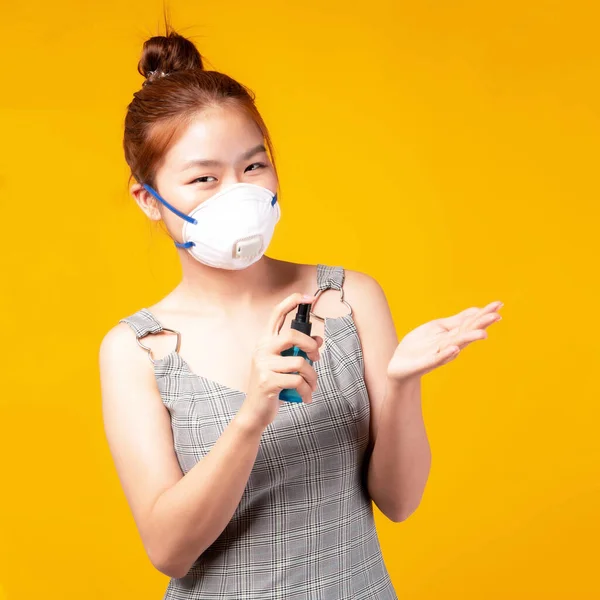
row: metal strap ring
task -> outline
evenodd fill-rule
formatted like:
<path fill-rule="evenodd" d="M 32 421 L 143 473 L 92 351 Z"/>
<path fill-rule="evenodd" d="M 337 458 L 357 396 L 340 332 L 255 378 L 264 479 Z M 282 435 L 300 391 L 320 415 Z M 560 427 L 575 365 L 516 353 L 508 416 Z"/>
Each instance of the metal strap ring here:
<path fill-rule="evenodd" d="M 167 332 L 176 334 L 177 338 L 175 352 L 179 352 L 181 341 L 181 336 L 180 332 L 167 328 L 163 327 L 158 333 Z M 137 344 L 142 348 L 147 351 L 148 356 L 152 364 L 155 364 L 155 360 L 153 358 L 152 353 L 152 349 L 142 343 L 140 337 L 136 337 Z"/>
<path fill-rule="evenodd" d="M 349 315 L 346 316 L 352 316 L 353 313 L 352 308 L 348 302 L 344 298 L 344 289 L 340 287 L 340 302 L 347 306 L 349 310 Z M 334 288 L 326 288 L 324 289 L 319 289 L 315 295 L 315 299 L 312 304 L 314 307 L 320 295 L 324 292 Z M 311 310 L 311 316 L 323 322 L 325 321 L 325 318 L 318 315 Z"/>

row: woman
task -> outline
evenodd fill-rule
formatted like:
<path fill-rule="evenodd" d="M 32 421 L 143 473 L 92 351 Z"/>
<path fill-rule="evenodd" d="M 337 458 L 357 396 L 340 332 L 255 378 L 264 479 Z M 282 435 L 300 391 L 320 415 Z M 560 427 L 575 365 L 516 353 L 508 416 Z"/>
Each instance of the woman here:
<path fill-rule="evenodd" d="M 428 477 L 431 456 L 421 413 L 420 377 L 455 358 L 461 348 L 486 336 L 486 328 L 498 318 L 499 301 L 425 324 L 398 341 L 385 296 L 372 277 L 342 268 L 286 263 L 264 255 L 280 215 L 277 178 L 268 131 L 247 89 L 224 74 L 203 70 L 201 56 L 191 42 L 172 31 L 146 41 L 138 70 L 147 78 L 127 109 L 123 147 L 134 180 L 130 193 L 150 220 L 162 221 L 176 245 L 182 267 L 182 280 L 170 294 L 149 309 L 142 309 L 115 326 L 101 343 L 100 358 L 105 428 L 118 473 L 149 558 L 158 570 L 171 577 L 165 598 L 396 599 L 382 556 L 374 524 L 371 499 L 394 522 L 405 520 L 418 506 Z M 289 327 L 300 303 L 313 303 L 312 336 Z M 279 392 L 284 388 L 296 389 L 303 402 L 281 402 Z M 313 362 L 280 353 L 294 345 L 302 349 Z"/>

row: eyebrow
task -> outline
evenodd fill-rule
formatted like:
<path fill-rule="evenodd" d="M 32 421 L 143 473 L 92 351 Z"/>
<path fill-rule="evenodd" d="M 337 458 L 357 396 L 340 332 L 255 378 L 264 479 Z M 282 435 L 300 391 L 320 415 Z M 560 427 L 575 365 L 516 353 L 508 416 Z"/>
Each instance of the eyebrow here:
<path fill-rule="evenodd" d="M 184 164 L 181 170 L 184 171 L 194 167 L 214 167 L 223 165 L 220 161 L 209 159 L 192 159 Z M 265 146 L 261 143 L 242 154 L 239 160 L 248 160 L 258 153 L 266 152 Z"/>

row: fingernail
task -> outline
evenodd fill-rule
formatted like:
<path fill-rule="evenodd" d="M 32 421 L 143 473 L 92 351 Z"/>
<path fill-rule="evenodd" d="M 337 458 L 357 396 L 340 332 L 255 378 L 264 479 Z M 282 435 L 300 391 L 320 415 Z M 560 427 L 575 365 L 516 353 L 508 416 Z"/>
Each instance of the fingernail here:
<path fill-rule="evenodd" d="M 302 300 L 310 300 L 314 297 L 313 296 L 309 294 L 305 294 L 302 296 Z"/>

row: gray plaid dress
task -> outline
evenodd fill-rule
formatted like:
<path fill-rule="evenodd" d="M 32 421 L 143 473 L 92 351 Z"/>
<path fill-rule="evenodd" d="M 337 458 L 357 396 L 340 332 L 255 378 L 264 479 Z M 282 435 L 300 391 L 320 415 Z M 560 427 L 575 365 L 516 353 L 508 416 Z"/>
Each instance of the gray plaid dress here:
<path fill-rule="evenodd" d="M 311 404 L 283 403 L 275 419 L 263 432 L 257 457 L 239 505 L 224 531 L 200 557 L 185 577 L 170 580 L 164 600 L 398 600 L 384 563 L 375 527 L 371 500 L 365 486 L 365 453 L 369 439 L 370 406 L 363 375 L 363 357 L 355 324 L 351 314 L 342 317 L 325 319 L 325 344 L 321 351 L 321 360 L 315 364 L 319 385 Z M 193 373 L 175 350 L 154 363 L 155 375 L 163 402 L 170 414 L 176 455 L 185 474 L 208 453 L 244 401 L 243 393 Z M 162 326 L 147 309 L 143 309 L 121 321 L 130 324 L 138 339 L 162 331 Z M 318 265 L 318 289 L 342 289 L 344 269 Z"/>

